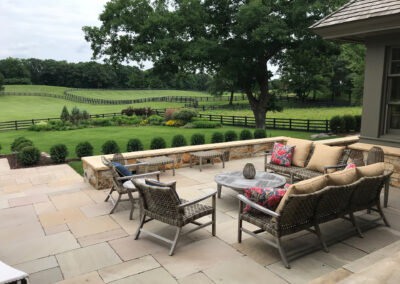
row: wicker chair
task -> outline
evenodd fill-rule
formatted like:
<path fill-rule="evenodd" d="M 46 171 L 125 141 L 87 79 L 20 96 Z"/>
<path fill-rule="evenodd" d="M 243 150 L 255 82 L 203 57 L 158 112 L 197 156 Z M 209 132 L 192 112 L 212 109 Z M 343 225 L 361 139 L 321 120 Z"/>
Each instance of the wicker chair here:
<path fill-rule="evenodd" d="M 144 233 L 172 245 L 168 255 L 173 255 L 180 236 L 188 234 L 212 224 L 212 235 L 215 236 L 216 230 L 216 190 L 193 201 L 179 200 L 174 188 L 168 187 L 160 187 L 147 185 L 143 180 L 139 179 L 131 180 L 139 192 L 141 208 L 141 217 L 140 224 L 135 235 L 135 241 L 139 238 L 140 233 Z M 161 236 L 143 229 L 144 224 L 154 219 L 176 227 L 176 233 L 173 241 Z M 202 224 L 195 220 L 208 215 L 212 215 L 212 221 Z M 184 233 L 181 232 L 183 227 L 190 223 L 198 226 Z M 199 202 L 212 197 L 212 206 L 204 205 Z"/>
<path fill-rule="evenodd" d="M 266 171 L 270 170 L 278 174 L 286 175 L 290 177 L 289 183 L 294 183 L 295 180 L 301 180 L 308 179 L 325 174 L 331 169 L 338 170 L 342 170 L 346 167 L 351 153 L 351 149 L 345 149 L 339 160 L 337 165 L 329 165 L 324 168 L 324 173 L 319 172 L 311 170 L 306 168 L 313 154 L 314 146 L 313 146 L 310 151 L 305 163 L 305 167 L 290 166 L 290 167 L 272 164 L 271 162 L 268 162 L 268 158 L 272 155 L 272 151 L 265 151 L 264 170 Z"/>
<path fill-rule="evenodd" d="M 112 186 L 104 202 L 111 200 L 113 207 L 109 214 L 113 214 L 116 208 L 121 201 L 130 201 L 131 203 L 130 220 L 132 220 L 134 209 L 134 202 L 139 198 L 133 198 L 132 193 L 137 191 L 137 190 L 130 181 L 131 179 L 136 178 L 141 178 L 149 176 L 156 176 L 158 181 L 159 179 L 160 171 L 148 173 L 132 175 L 130 176 L 121 177 L 116 168 L 104 155 L 101 158 L 103 164 L 109 168 L 112 174 Z M 125 165 L 128 169 L 133 169 L 144 164 L 136 164 L 126 165 L 123 160 L 118 160 L 118 154 L 117 157 L 117 161 Z M 115 200 L 112 195 L 115 190 L 118 194 L 118 198 Z M 125 195 L 129 197 L 126 199 L 121 198 Z"/>
<path fill-rule="evenodd" d="M 327 246 L 320 229 L 319 224 L 334 220 L 338 218 L 342 218 L 352 222 L 359 236 L 363 237 L 361 230 L 354 213 L 366 209 L 373 210 L 379 213 L 385 224 L 389 226 L 380 205 L 380 194 L 384 185 L 389 182 L 392 172 L 376 177 L 364 177 L 352 184 L 341 186 L 329 186 L 315 193 L 300 195 L 291 195 L 284 201 L 285 203 L 279 213 L 267 209 L 251 201 L 242 195 L 238 195 L 239 203 L 238 234 L 238 242 L 240 243 L 242 239 L 242 232 L 247 233 L 261 240 L 278 249 L 283 263 L 288 269 L 290 266 L 285 251 L 281 244 L 281 237 L 305 230 L 309 231 L 317 235 L 324 251 L 328 252 Z M 255 231 L 251 231 L 243 228 L 243 220 L 259 227 L 260 229 Z M 265 231 L 276 237 L 274 242 L 261 237 L 258 234 Z M 244 213 L 243 209 L 245 203 L 257 212 Z M 293 256 L 300 256 L 296 252 Z"/>

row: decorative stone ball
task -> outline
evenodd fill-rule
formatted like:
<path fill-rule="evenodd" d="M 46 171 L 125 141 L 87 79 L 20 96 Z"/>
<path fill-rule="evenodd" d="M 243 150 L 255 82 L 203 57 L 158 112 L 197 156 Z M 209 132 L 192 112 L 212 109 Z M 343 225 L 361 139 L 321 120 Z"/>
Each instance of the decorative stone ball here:
<path fill-rule="evenodd" d="M 256 171 L 255 166 L 251 163 L 247 163 L 244 168 L 243 171 L 243 176 L 247 179 L 254 179 L 255 175 L 256 175 Z"/>

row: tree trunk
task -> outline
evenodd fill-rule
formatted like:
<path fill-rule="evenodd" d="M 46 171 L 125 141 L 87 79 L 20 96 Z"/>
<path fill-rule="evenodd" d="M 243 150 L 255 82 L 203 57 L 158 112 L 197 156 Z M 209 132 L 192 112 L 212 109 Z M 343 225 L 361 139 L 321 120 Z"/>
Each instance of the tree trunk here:
<path fill-rule="evenodd" d="M 255 119 L 256 124 L 256 128 L 266 129 L 266 127 L 265 123 L 267 110 L 264 108 L 260 107 L 260 108 L 253 109 L 253 111 Z"/>
<path fill-rule="evenodd" d="M 231 91 L 231 94 L 229 104 L 230 105 L 232 106 L 233 103 L 234 91 Z"/>

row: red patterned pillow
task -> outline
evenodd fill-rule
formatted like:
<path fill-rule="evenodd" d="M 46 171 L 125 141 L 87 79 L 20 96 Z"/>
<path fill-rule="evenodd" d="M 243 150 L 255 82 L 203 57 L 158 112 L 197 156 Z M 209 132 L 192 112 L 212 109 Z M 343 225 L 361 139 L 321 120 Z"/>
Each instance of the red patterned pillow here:
<path fill-rule="evenodd" d="M 291 166 L 293 155 L 295 148 L 295 146 L 289 146 L 278 143 L 274 143 L 273 154 L 272 152 L 271 163 L 274 164 L 289 167 Z"/>
<path fill-rule="evenodd" d="M 263 188 L 247 188 L 244 192 L 246 197 L 250 200 L 272 211 L 275 211 L 286 192 L 286 189 Z M 258 211 L 247 205 L 244 209 L 244 212 L 256 212 Z"/>
<path fill-rule="evenodd" d="M 351 163 L 347 165 L 345 169 L 349 169 L 356 168 L 356 164 L 355 163 Z"/>

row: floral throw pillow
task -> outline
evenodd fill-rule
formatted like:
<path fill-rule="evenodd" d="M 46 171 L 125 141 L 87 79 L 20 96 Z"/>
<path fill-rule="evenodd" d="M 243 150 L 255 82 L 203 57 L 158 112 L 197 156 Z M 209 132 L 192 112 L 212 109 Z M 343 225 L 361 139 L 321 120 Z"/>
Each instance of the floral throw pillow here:
<path fill-rule="evenodd" d="M 272 152 L 271 162 L 272 164 L 290 167 L 292 163 L 293 154 L 295 149 L 295 146 L 289 146 L 278 143 L 274 143 L 273 154 Z"/>
<path fill-rule="evenodd" d="M 351 163 L 347 165 L 345 169 L 349 169 L 356 168 L 356 164 L 355 163 Z"/>
<path fill-rule="evenodd" d="M 286 189 L 263 188 L 247 188 L 244 192 L 245 196 L 250 200 L 272 211 L 275 211 L 286 192 Z M 244 209 L 244 213 L 253 212 L 259 212 L 247 205 Z"/>

